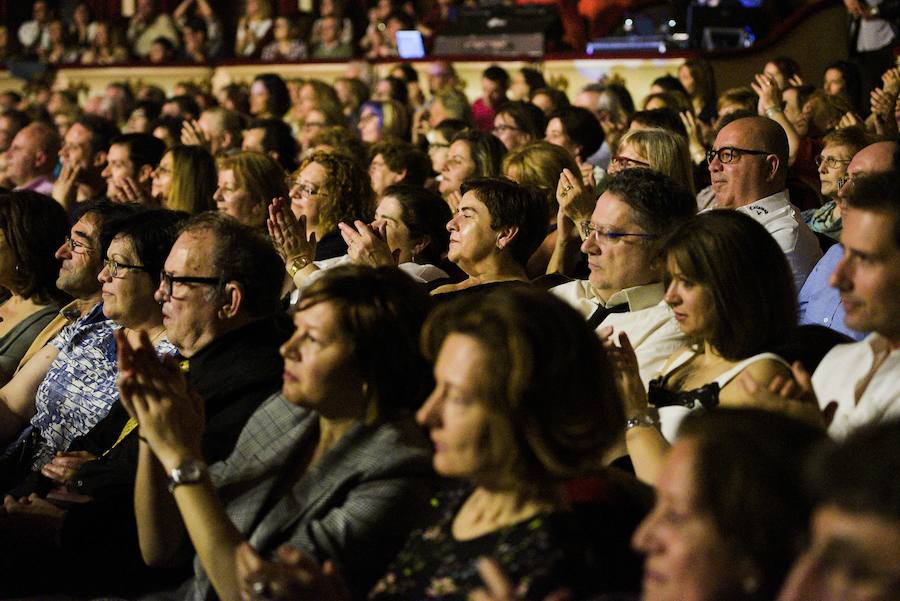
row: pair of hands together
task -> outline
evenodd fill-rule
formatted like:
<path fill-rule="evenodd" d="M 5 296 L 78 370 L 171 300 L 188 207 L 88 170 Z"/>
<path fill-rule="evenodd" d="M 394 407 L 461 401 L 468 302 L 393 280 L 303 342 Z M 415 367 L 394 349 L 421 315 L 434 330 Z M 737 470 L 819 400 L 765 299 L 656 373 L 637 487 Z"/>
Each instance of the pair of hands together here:
<path fill-rule="evenodd" d="M 311 261 L 315 256 L 317 242 L 315 233 L 308 231 L 306 219 L 303 215 L 298 219 L 290 209 L 288 200 L 281 198 L 275 198 L 269 207 L 269 216 L 267 220 L 268 231 L 276 249 L 287 264 L 299 257 L 303 257 Z M 397 266 L 399 251 L 389 249 L 385 222 L 369 225 L 357 219 L 352 225 L 344 223 L 338 224 L 339 230 L 348 248 L 348 255 L 355 264 L 374 266 Z"/>

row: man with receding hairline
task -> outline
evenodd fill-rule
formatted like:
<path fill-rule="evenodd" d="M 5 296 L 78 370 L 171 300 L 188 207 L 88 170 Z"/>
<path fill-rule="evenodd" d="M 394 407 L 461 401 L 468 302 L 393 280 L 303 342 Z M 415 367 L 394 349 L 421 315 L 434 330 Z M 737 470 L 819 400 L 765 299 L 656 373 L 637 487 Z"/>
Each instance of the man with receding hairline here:
<path fill-rule="evenodd" d="M 17 190 L 32 190 L 50 196 L 53 186 L 52 174 L 60 147 L 60 139 L 56 129 L 42 122 L 35 122 L 19 130 L 6 153 L 6 174 L 15 185 Z"/>
<path fill-rule="evenodd" d="M 798 291 L 822 254 L 816 237 L 803 221 L 797 208 L 790 203 L 786 187 L 788 164 L 788 144 L 786 135 L 780 125 L 768 118 L 753 116 L 738 119 L 723 127 L 718 134 L 713 149 L 707 154 L 716 208 L 738 210 L 747 214 L 763 225 L 783 250 L 790 264 Z"/>

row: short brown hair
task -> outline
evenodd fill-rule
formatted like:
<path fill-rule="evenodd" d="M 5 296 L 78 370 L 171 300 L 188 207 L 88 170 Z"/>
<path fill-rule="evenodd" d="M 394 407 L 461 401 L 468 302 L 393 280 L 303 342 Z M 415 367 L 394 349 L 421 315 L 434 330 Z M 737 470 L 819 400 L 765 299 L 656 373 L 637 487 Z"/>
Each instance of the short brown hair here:
<path fill-rule="evenodd" d="M 415 410 L 424 400 L 430 388 L 431 380 L 427 365 L 418 345 L 420 331 L 431 306 L 431 300 L 426 291 L 404 273 L 393 267 L 375 268 L 351 265 L 330 269 L 304 290 L 298 309 L 303 310 L 321 302 L 331 302 L 336 309 L 341 330 L 352 342 L 355 363 L 364 382 L 369 399 L 377 403 L 379 414 L 388 416 L 401 412 Z"/>
<path fill-rule="evenodd" d="M 488 413 L 487 466 L 482 483 L 515 490 L 531 498 L 543 496 L 551 487 L 597 466 L 602 455 L 614 442 L 624 426 L 624 410 L 615 387 L 612 368 L 598 338 L 587 325 L 583 317 L 562 301 L 543 291 L 525 286 L 496 289 L 481 297 L 462 297 L 438 306 L 429 317 L 423 332 L 423 347 L 427 356 L 434 361 L 447 337 L 454 332 L 469 336 L 481 344 L 491 360 L 483 369 L 491 372 L 489 398 L 483 400 Z"/>
<path fill-rule="evenodd" d="M 514 226 L 519 230 L 509 245 L 509 249 L 513 259 L 523 267 L 540 245 L 546 235 L 549 222 L 549 215 L 546 199 L 535 189 L 523 186 L 505 178 L 472 178 L 463 182 L 460 191 L 463 195 L 472 190 L 477 199 L 486 206 L 490 215 L 492 229 Z"/>

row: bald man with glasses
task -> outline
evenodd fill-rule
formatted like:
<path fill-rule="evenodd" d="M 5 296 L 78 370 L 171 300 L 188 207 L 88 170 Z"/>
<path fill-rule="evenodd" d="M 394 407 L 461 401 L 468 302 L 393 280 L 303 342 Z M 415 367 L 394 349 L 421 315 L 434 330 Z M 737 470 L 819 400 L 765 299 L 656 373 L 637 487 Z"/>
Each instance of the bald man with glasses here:
<path fill-rule="evenodd" d="M 747 214 L 764 226 L 784 251 L 791 268 L 798 291 L 822 254 L 817 238 L 803 221 L 798 209 L 791 204 L 786 187 L 789 153 L 787 136 L 779 124 L 769 118 L 754 116 L 737 119 L 722 128 L 716 138 L 714 147 L 706 154 L 714 193 L 714 208 L 738 210 Z"/>

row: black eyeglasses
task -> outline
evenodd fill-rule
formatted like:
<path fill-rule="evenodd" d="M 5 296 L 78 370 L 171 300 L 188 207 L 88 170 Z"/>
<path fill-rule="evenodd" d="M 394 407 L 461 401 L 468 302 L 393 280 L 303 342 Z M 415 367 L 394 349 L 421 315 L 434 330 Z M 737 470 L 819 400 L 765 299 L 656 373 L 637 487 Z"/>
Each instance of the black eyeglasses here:
<path fill-rule="evenodd" d="M 164 285 L 164 290 L 169 297 L 176 298 L 173 293 L 174 288 L 174 284 L 196 284 L 212 286 L 220 286 L 222 283 L 222 278 L 191 276 L 175 276 L 164 271 L 160 271 L 160 282 Z"/>
<path fill-rule="evenodd" d="M 706 153 L 707 164 L 711 164 L 713 160 L 717 157 L 721 163 L 726 164 L 730 163 L 738 159 L 744 154 L 753 155 L 765 155 L 772 154 L 766 151 L 745 149 L 734 147 L 723 147 L 718 149 L 708 150 Z"/>
<path fill-rule="evenodd" d="M 147 266 L 126 264 L 109 259 L 104 259 L 103 263 L 112 278 L 124 277 L 125 273 L 120 273 L 120 269 L 126 269 L 143 271 L 147 271 Z"/>

